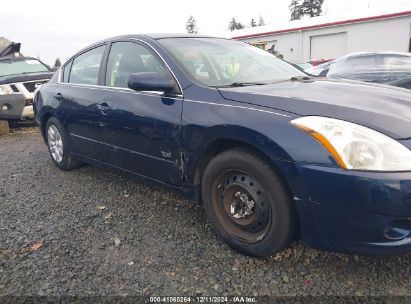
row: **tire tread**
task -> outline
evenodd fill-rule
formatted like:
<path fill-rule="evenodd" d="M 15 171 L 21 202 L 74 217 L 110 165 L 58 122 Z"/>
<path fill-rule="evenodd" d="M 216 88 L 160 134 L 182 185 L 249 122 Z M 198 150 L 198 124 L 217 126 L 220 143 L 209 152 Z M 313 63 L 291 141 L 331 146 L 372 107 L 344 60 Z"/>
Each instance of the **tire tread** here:
<path fill-rule="evenodd" d="M 282 250 L 290 245 L 292 241 L 296 238 L 297 232 L 297 226 L 295 206 L 291 195 L 287 185 L 278 171 L 266 160 L 251 149 L 244 147 L 239 147 L 224 151 L 216 155 L 210 162 L 205 170 L 203 177 L 203 183 L 202 191 L 204 206 L 207 215 L 212 224 L 214 231 L 232 247 L 248 255 L 257 256 L 267 256 Z M 265 183 L 272 185 L 269 190 L 271 194 L 275 193 L 276 200 L 279 201 L 279 207 L 282 211 L 281 216 L 282 225 L 280 233 L 276 233 L 276 238 L 273 242 L 263 241 L 259 243 L 253 244 L 242 243 L 237 240 L 233 240 L 221 227 L 214 215 L 205 189 L 209 186 L 203 184 L 209 184 L 208 177 L 216 167 L 221 167 L 228 162 L 233 161 L 233 159 L 240 161 L 247 161 L 256 170 L 264 174 Z"/>

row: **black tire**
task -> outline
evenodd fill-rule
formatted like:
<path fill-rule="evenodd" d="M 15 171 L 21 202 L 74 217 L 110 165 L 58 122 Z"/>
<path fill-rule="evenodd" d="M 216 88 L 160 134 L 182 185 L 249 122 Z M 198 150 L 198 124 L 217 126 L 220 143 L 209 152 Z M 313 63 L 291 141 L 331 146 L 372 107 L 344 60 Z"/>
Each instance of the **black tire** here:
<path fill-rule="evenodd" d="M 295 208 L 290 193 L 277 172 L 263 159 L 249 149 L 241 148 L 236 148 L 221 153 L 214 157 L 207 166 L 202 179 L 202 195 L 205 212 L 209 219 L 215 232 L 231 247 L 243 253 L 253 256 L 267 256 L 283 250 L 290 245 L 297 235 L 297 221 Z M 252 207 L 247 210 L 254 213 L 245 216 L 244 209 L 244 201 L 246 207 L 249 202 Z M 242 198 L 239 202 L 238 197 Z"/>
<path fill-rule="evenodd" d="M 56 166 L 62 170 L 67 171 L 80 167 L 83 164 L 79 160 L 73 159 L 69 152 L 69 143 L 68 138 L 60 122 L 54 117 L 50 117 L 46 124 L 45 132 L 45 136 L 47 144 L 50 154 L 52 160 Z M 61 138 L 63 150 L 61 160 L 54 157 L 50 147 L 48 133 L 50 128 L 54 127 L 57 129 Z"/>

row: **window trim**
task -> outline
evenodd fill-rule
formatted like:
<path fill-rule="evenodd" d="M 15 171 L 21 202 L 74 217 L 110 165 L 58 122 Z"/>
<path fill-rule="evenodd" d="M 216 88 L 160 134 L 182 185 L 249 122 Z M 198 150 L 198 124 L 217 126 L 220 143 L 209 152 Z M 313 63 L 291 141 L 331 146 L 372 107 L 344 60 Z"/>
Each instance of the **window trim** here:
<path fill-rule="evenodd" d="M 171 74 L 178 86 L 180 93 L 175 95 L 179 95 L 181 98 L 183 95 L 183 91 L 182 87 L 175 74 L 168 64 L 166 60 L 164 60 L 163 56 L 154 48 L 151 45 L 144 41 L 140 39 L 135 38 L 131 38 L 127 40 L 136 41 L 137 41 L 145 45 L 153 51 L 157 55 L 167 68 Z M 117 40 L 112 40 L 115 41 Z"/>
<path fill-rule="evenodd" d="M 102 66 L 100 66 L 100 71 L 102 67 L 106 68 L 107 63 L 108 55 L 105 57 L 106 53 L 108 54 L 112 43 L 114 42 L 125 41 L 133 42 L 136 41 L 146 46 L 154 52 L 161 60 L 165 65 L 173 77 L 178 86 L 180 93 L 176 93 L 175 96 L 177 98 L 183 98 L 184 95 L 182 87 L 175 74 L 161 54 L 154 48 L 148 43 L 138 38 L 119 38 L 110 40 L 97 44 L 93 45 L 72 56 L 71 58 L 67 60 L 63 67 L 59 69 L 59 72 L 57 84 L 69 85 L 73 85 L 87 87 L 97 87 L 116 90 L 124 91 L 124 90 L 138 94 L 142 94 L 147 95 L 147 92 L 140 92 L 132 90 L 128 88 L 111 87 L 100 84 L 94 85 L 80 84 L 66 83 L 61 81 L 63 76 L 62 70 L 68 65 L 70 61 L 91 49 L 104 45 L 106 46 L 105 52 L 103 56 L 104 61 Z M 162 96 L 164 94 L 159 94 L 155 92 L 148 92 L 152 95 L 158 95 Z"/>
<path fill-rule="evenodd" d="M 71 70 L 73 64 L 73 60 L 69 60 L 71 61 L 68 61 L 62 69 L 62 77 L 63 83 L 69 83 Z M 67 67 L 68 68 L 69 68 L 67 72 L 68 72 L 68 75 L 67 82 L 64 82 L 64 75 Z"/>
<path fill-rule="evenodd" d="M 94 85 L 99 85 L 101 82 L 101 71 L 105 53 L 106 53 L 107 47 L 107 43 L 105 43 L 98 45 L 94 45 L 94 46 L 84 51 L 79 54 L 75 54 L 77 55 L 71 59 L 70 72 L 67 83 L 74 84 L 86 85 L 88 84 L 78 83 L 71 83 L 70 81 L 71 75 L 71 71 L 74 64 L 74 61 L 79 57 L 89 52 L 97 49 L 101 47 L 103 47 L 103 51 L 99 66 L 97 77 L 97 83 Z M 64 73 L 63 76 L 64 78 Z"/>
<path fill-rule="evenodd" d="M 178 92 L 173 93 L 178 96 L 182 96 L 183 92 L 182 88 L 175 75 L 167 63 L 161 55 L 151 46 L 147 43 L 139 39 L 133 38 L 118 38 L 110 41 L 107 47 L 107 56 L 102 67 L 104 72 L 102 76 L 103 81 L 101 86 L 112 88 L 119 88 L 117 87 L 107 86 L 106 81 L 106 77 L 107 71 L 108 61 L 112 46 L 114 43 L 125 42 L 133 43 L 140 46 L 145 48 L 152 52 L 161 65 L 162 64 L 169 73 L 172 78 L 177 85 Z M 121 88 L 130 90 L 132 89 L 126 88 Z"/>
<path fill-rule="evenodd" d="M 68 59 L 60 69 L 58 77 L 58 83 L 65 83 L 70 84 L 70 82 L 65 82 L 63 81 L 64 73 L 65 68 L 70 65 L 70 69 L 69 74 L 71 70 L 74 60 L 78 57 L 87 52 L 102 46 L 106 46 L 105 47 L 102 58 L 100 63 L 98 79 L 97 85 L 98 85 L 100 78 L 100 72 L 102 65 L 105 53 L 107 49 L 107 42 L 103 42 L 88 47 L 82 50 L 78 53 L 77 53 Z M 88 85 L 86 84 L 76 84 L 79 85 Z M 70 78 L 70 73 L 69 75 L 69 80 Z"/>

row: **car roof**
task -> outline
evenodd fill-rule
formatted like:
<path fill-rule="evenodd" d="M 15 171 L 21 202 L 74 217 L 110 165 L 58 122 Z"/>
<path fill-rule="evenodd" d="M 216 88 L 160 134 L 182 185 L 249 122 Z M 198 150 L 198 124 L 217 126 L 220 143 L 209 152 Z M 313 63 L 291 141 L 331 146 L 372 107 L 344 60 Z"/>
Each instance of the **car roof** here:
<path fill-rule="evenodd" d="M 135 34 L 121 35 L 107 38 L 96 42 L 82 49 L 77 52 L 65 62 L 62 66 L 66 65 L 72 58 L 85 51 L 89 49 L 97 46 L 107 42 L 119 39 L 139 39 L 148 38 L 156 40 L 171 38 L 176 38 L 174 39 L 183 38 L 209 38 L 227 40 L 231 40 L 227 38 L 195 34 L 181 33 L 147 33 L 145 34 Z"/>
<path fill-rule="evenodd" d="M 218 38 L 212 36 L 195 34 L 179 33 L 156 33 L 152 34 L 147 34 L 145 35 L 153 39 L 157 39 L 174 38 Z"/>
<path fill-rule="evenodd" d="M 214 37 L 212 36 L 195 34 L 181 33 L 146 33 L 144 34 L 136 34 L 124 35 L 112 37 L 105 40 L 109 40 L 121 38 L 137 38 L 148 37 L 152 39 L 159 40 L 157 39 L 176 38 L 217 38 L 219 37 Z"/>
<path fill-rule="evenodd" d="M 357 52 L 348 54 L 339 58 L 348 58 L 365 56 L 376 55 L 385 55 L 402 56 L 411 57 L 411 55 L 410 53 L 402 52 L 382 51 L 384 52 Z"/>
<path fill-rule="evenodd" d="M 83 52 L 83 51 L 96 46 L 100 44 L 119 39 L 139 39 L 148 38 L 156 40 L 172 38 L 178 39 L 179 38 L 210 38 L 221 39 L 230 40 L 226 38 L 225 38 L 194 34 L 180 33 L 149 33 L 145 34 L 135 34 L 121 35 L 107 38 L 96 42 L 82 49 L 78 52 L 76 54 Z"/>

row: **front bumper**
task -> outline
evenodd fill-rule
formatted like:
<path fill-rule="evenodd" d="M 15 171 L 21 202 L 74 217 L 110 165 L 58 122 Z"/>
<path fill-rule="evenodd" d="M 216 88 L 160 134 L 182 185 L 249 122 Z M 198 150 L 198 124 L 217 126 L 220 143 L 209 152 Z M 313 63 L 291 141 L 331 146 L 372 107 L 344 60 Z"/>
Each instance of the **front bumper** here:
<path fill-rule="evenodd" d="M 33 105 L 27 105 L 26 98 L 21 94 L 11 94 L 7 95 L 0 95 L 0 119 L 11 120 L 19 120 L 31 118 L 34 118 Z"/>
<path fill-rule="evenodd" d="M 22 112 L 21 117 L 22 120 L 27 119 L 32 119 L 34 118 L 34 114 L 33 105 L 29 105 L 24 107 Z"/>
<path fill-rule="evenodd" d="M 310 165 L 301 165 L 294 169 L 296 174 L 291 186 L 295 195 L 294 199 L 296 203 L 300 221 L 302 240 L 309 246 L 322 249 L 347 253 L 370 254 L 393 254 L 411 252 L 411 172 L 394 173 L 361 172 Z"/>

